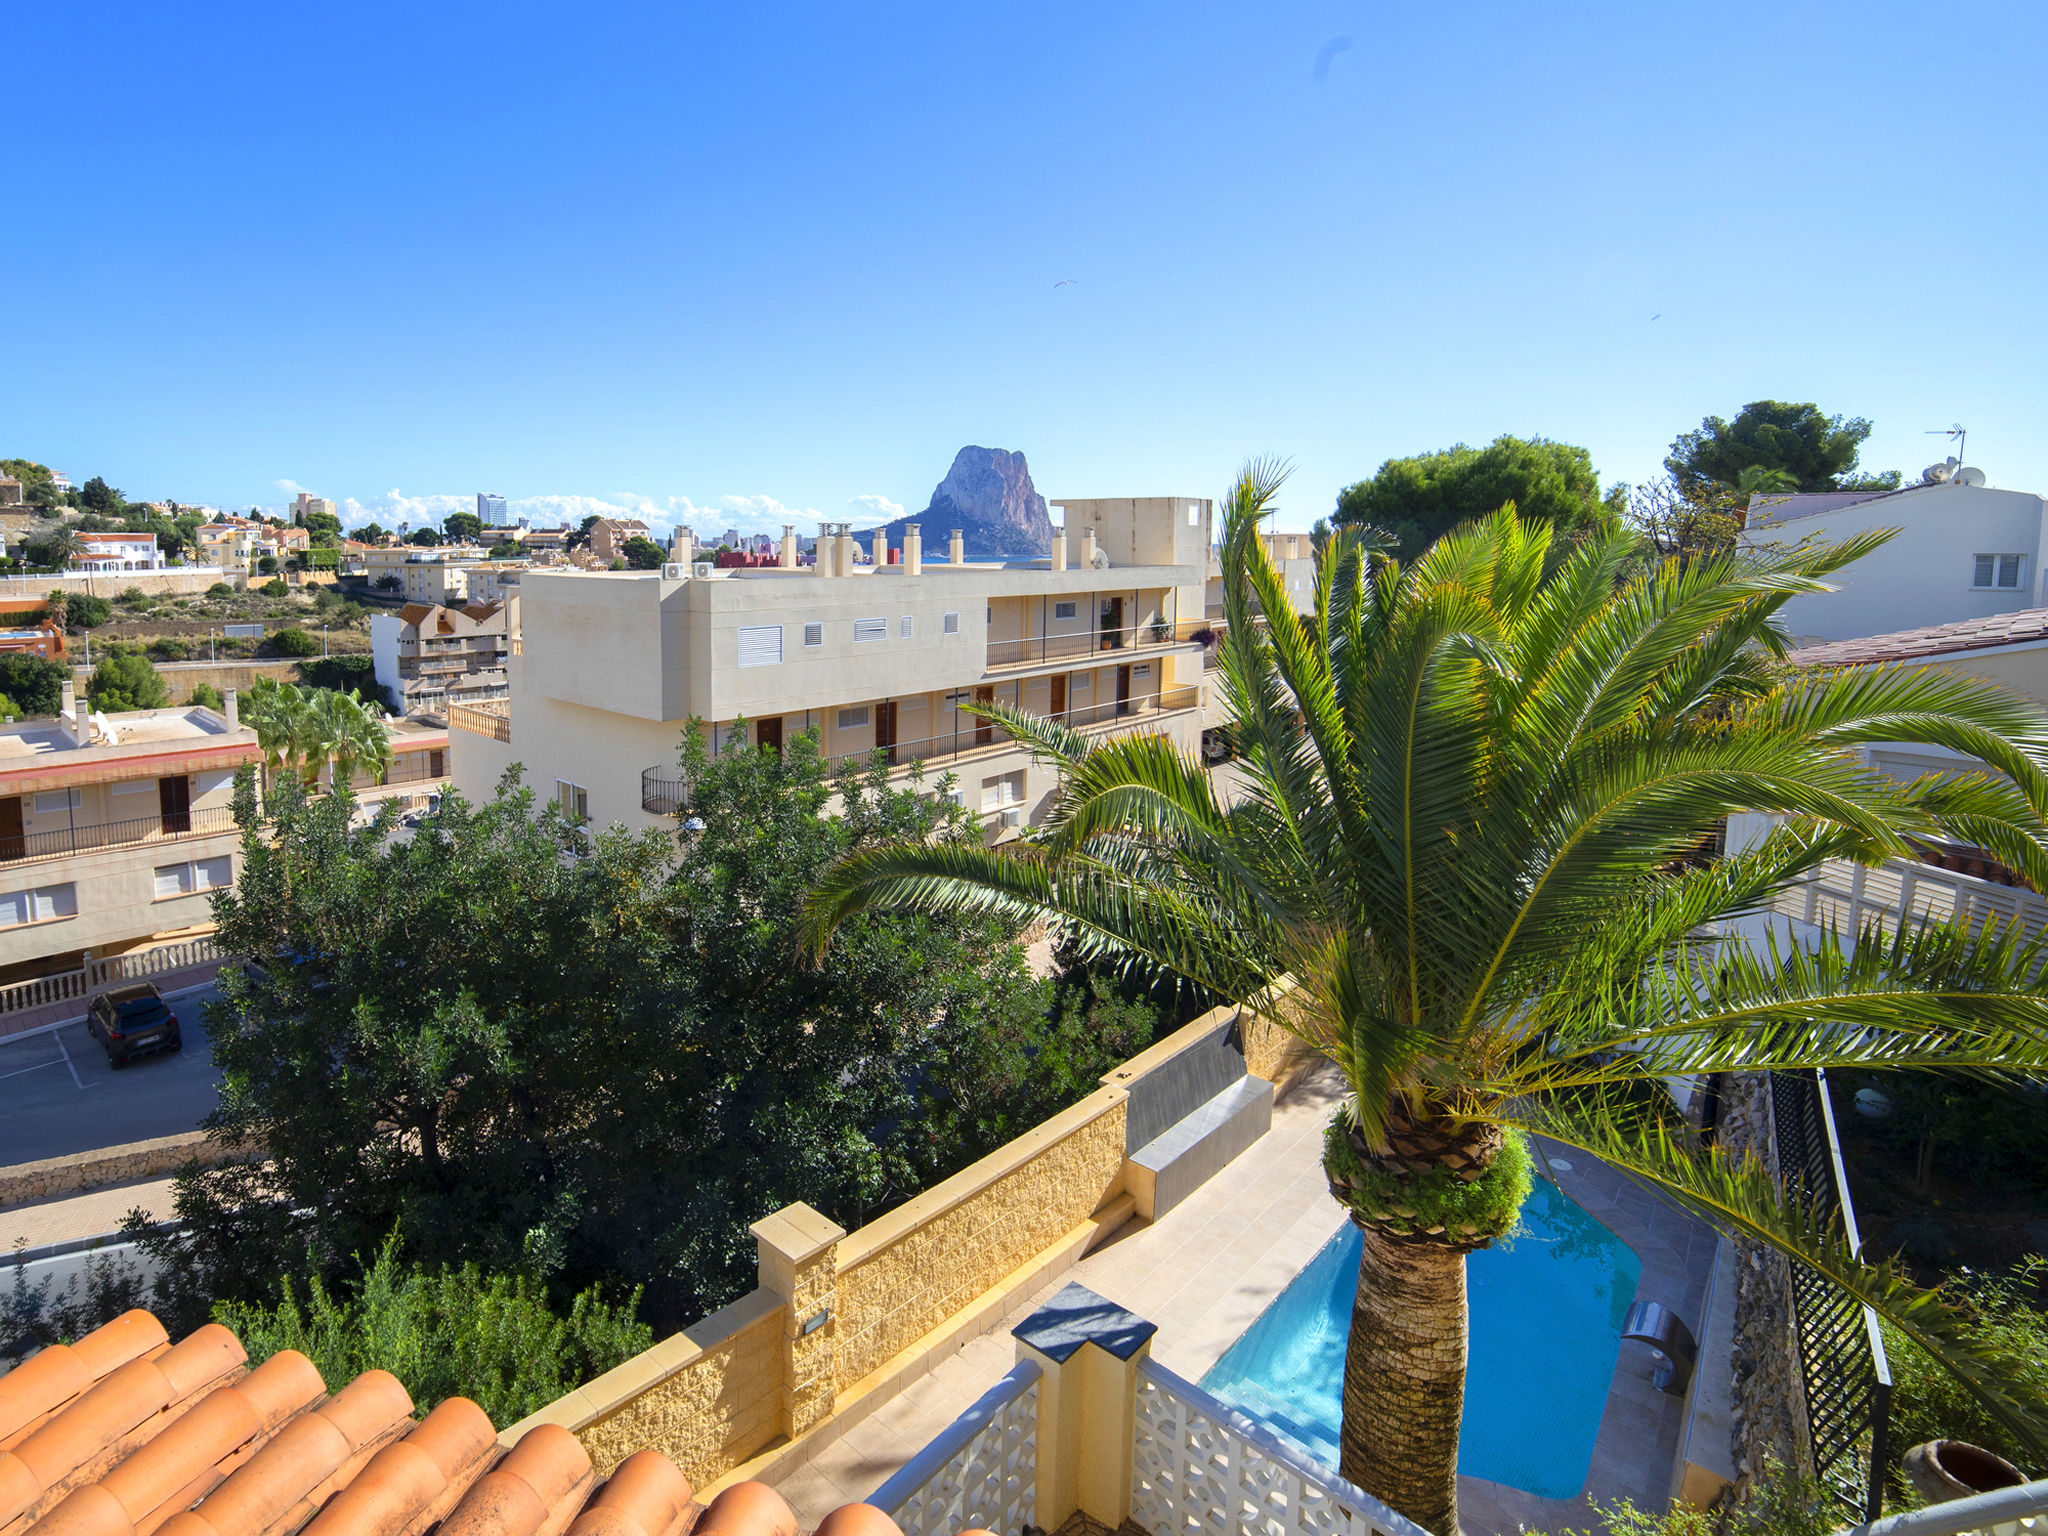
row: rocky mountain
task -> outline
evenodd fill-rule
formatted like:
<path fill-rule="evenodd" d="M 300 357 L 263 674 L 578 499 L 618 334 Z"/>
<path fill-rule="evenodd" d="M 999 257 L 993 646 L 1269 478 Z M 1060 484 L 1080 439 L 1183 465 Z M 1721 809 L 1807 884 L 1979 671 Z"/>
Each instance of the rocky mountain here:
<path fill-rule="evenodd" d="M 945 559 L 951 528 L 963 529 L 966 558 L 977 561 L 1031 559 L 1049 553 L 1052 527 L 1044 498 L 1035 491 L 1023 452 L 975 446 L 962 447 L 923 513 L 887 524 L 887 544 L 900 548 L 905 523 L 913 521 L 920 523 L 925 559 Z"/>

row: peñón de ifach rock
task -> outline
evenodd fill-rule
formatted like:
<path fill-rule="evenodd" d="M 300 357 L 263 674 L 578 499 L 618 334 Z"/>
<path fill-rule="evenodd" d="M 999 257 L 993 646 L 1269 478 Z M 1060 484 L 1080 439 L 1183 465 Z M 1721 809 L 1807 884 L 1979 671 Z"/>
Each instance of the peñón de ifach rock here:
<path fill-rule="evenodd" d="M 920 522 L 925 559 L 944 560 L 951 528 L 962 528 L 966 558 L 978 561 L 1021 560 L 1046 556 L 1051 548 L 1052 528 L 1044 498 L 1034 490 L 1024 453 L 969 445 L 959 450 L 945 478 L 937 486 L 923 513 L 887 524 L 887 545 L 900 548 L 906 522 Z"/>

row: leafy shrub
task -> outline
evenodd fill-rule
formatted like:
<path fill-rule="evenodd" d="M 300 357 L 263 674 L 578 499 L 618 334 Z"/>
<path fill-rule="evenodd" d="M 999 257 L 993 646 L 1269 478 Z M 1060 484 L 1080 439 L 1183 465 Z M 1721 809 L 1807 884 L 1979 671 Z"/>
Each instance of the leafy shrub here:
<path fill-rule="evenodd" d="M 11 722 L 25 718 L 25 712 L 11 699 L 0 693 L 0 720 Z"/>
<path fill-rule="evenodd" d="M 257 569 L 260 574 L 270 575 L 276 572 L 280 566 L 276 557 L 268 554 L 258 557 Z"/>
<path fill-rule="evenodd" d="M 236 590 L 232 585 L 226 582 L 216 582 L 207 589 L 206 596 L 217 599 L 234 597 Z"/>
<path fill-rule="evenodd" d="M 68 669 L 59 663 L 23 653 L 0 654 L 0 691 L 16 702 L 31 716 L 53 716 L 61 706 L 61 685 L 69 676 Z"/>
<path fill-rule="evenodd" d="M 26 1239 L 16 1243 L 12 1284 L 0 1298 L 0 1364 L 15 1361 L 46 1346 L 72 1341 L 133 1308 L 149 1305 L 149 1283 L 138 1267 L 128 1258 L 95 1252 L 87 1256 L 82 1276 L 74 1272 L 60 1292 L 53 1294 L 53 1276 L 32 1285 L 28 1279 L 25 1259 Z"/>
<path fill-rule="evenodd" d="M 150 643 L 149 652 L 155 659 L 166 661 L 181 661 L 186 659 L 189 653 L 188 645 L 184 640 L 173 637 L 159 637 Z"/>
<path fill-rule="evenodd" d="M 224 699 L 220 691 L 208 683 L 201 681 L 193 687 L 190 698 L 192 704 L 217 710 L 224 708 Z"/>
<path fill-rule="evenodd" d="M 288 596 L 290 588 L 284 580 L 275 578 L 263 584 L 259 590 L 265 595 L 276 597 Z"/>
<path fill-rule="evenodd" d="M 1826 1536 L 1842 1526 L 1838 1508 L 1825 1486 L 1816 1480 L 1788 1470 L 1774 1460 L 1767 1460 L 1763 1473 L 1742 1501 L 1725 1510 L 1700 1510 L 1678 1502 L 1657 1514 L 1637 1507 L 1627 1497 L 1608 1505 L 1594 1501 L 1593 1510 L 1603 1520 L 1606 1536 Z M 1567 1530 L 1559 1536 L 1592 1536 L 1592 1532 Z"/>
<path fill-rule="evenodd" d="M 86 687 L 87 698 L 94 709 L 108 712 L 160 708 L 169 704 L 168 688 L 147 657 L 136 652 L 124 652 L 105 657 L 95 667 Z"/>
<path fill-rule="evenodd" d="M 274 1307 L 223 1302 L 214 1307 L 214 1319 L 237 1333 L 253 1366 L 284 1348 L 307 1354 L 328 1383 L 339 1384 L 370 1368 L 388 1370 L 404 1382 L 422 1411 L 458 1394 L 470 1398 L 497 1424 L 513 1423 L 651 1346 L 652 1330 L 633 1319 L 638 1293 L 619 1306 L 608 1305 L 595 1285 L 575 1295 L 566 1318 L 550 1310 L 539 1288 L 523 1276 L 483 1273 L 473 1264 L 433 1271 L 400 1262 L 394 1233 L 349 1297 L 336 1297 L 314 1276 L 302 1303 L 289 1276 L 283 1280 L 283 1299 Z"/>
<path fill-rule="evenodd" d="M 2048 1275 L 2048 1259 L 2031 1255 L 2008 1275 L 1989 1275 L 1964 1271 L 1950 1275 L 1944 1285 L 1948 1296 L 1967 1305 L 1966 1341 L 1993 1353 L 2008 1390 L 2025 1402 L 2048 1397 L 2048 1315 L 2036 1301 L 2041 1280 Z M 1900 1449 L 1934 1439 L 1959 1439 L 1988 1449 L 2025 1468 L 2034 1458 L 1995 1420 L 1949 1371 L 1888 1325 L 1883 1335 L 1894 1381 L 1889 1440 Z M 1901 1475 L 1894 1473 L 1895 1488 L 1907 1492 Z"/>
<path fill-rule="evenodd" d="M 346 693 L 353 688 L 373 697 L 379 692 L 374 675 L 374 660 L 366 654 L 345 654 L 311 658 L 301 662 L 297 669 L 299 680 L 308 686 Z"/>
<path fill-rule="evenodd" d="M 79 594 L 70 597 L 67 606 L 67 623 L 74 627 L 86 629 L 96 628 L 108 622 L 112 615 L 112 606 L 108 600 L 94 596 Z"/>
<path fill-rule="evenodd" d="M 135 586 L 131 586 L 120 593 L 117 600 L 124 605 L 131 606 L 145 604 L 150 601 L 149 595 L 140 588 Z"/>
<path fill-rule="evenodd" d="M 321 642 L 304 629 L 294 626 L 277 631 L 268 637 L 267 647 L 274 655 L 290 657 L 305 657 L 318 655 L 322 649 Z"/>

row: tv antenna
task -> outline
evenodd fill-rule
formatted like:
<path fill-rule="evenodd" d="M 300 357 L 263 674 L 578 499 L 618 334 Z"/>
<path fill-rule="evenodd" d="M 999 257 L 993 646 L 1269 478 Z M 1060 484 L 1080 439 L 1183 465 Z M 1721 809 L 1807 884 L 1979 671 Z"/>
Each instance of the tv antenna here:
<path fill-rule="evenodd" d="M 1929 429 L 1922 435 L 1941 435 L 1954 441 L 1956 445 L 1956 457 L 1959 463 L 1964 459 L 1967 433 L 1965 428 L 1958 423 L 1947 429 Z"/>

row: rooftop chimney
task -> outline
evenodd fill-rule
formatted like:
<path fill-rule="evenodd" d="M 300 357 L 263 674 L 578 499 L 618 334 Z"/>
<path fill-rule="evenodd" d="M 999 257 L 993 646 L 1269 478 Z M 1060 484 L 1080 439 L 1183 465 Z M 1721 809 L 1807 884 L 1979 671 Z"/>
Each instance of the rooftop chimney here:
<path fill-rule="evenodd" d="M 836 573 L 842 577 L 849 577 L 853 575 L 855 564 L 855 540 L 850 530 L 850 524 L 841 523 L 839 527 L 836 543 Z"/>
<path fill-rule="evenodd" d="M 889 564 L 886 526 L 874 530 L 871 543 L 871 564 L 878 569 Z"/>
<path fill-rule="evenodd" d="M 75 746 L 82 747 L 89 745 L 91 740 L 91 726 L 88 717 L 76 698 L 74 684 L 68 679 L 61 683 L 60 694 L 60 713 L 67 718 L 66 730 Z"/>
<path fill-rule="evenodd" d="M 797 565 L 797 542 L 793 526 L 785 524 L 783 528 L 780 542 L 778 562 L 780 569 L 795 569 Z"/>
<path fill-rule="evenodd" d="M 828 578 L 836 575 L 836 545 L 833 535 L 834 525 L 820 521 L 818 535 L 814 548 L 813 573 L 820 578 Z"/>
<path fill-rule="evenodd" d="M 1093 526 L 1082 529 L 1081 564 L 1084 569 L 1093 569 L 1097 550 L 1096 530 Z"/>
<path fill-rule="evenodd" d="M 963 530 L 956 528 L 950 531 L 948 555 L 949 562 L 957 566 L 964 563 L 964 535 Z"/>
<path fill-rule="evenodd" d="M 904 573 L 908 576 L 920 576 L 922 560 L 920 524 L 912 522 L 906 524 L 903 540 L 903 555 Z"/>
<path fill-rule="evenodd" d="M 223 693 L 222 714 L 230 730 L 239 730 L 238 690 L 230 686 Z"/>
<path fill-rule="evenodd" d="M 1059 526 L 1052 529 L 1052 536 L 1050 558 L 1050 569 L 1054 571 L 1064 571 L 1067 567 L 1067 543 L 1065 526 Z"/>

